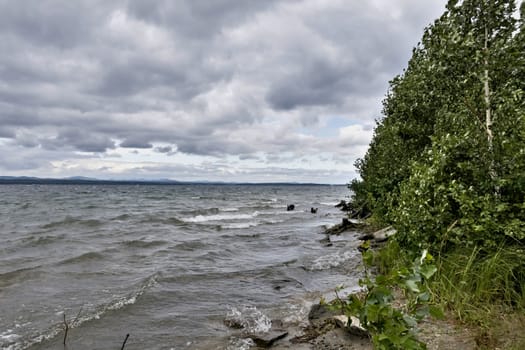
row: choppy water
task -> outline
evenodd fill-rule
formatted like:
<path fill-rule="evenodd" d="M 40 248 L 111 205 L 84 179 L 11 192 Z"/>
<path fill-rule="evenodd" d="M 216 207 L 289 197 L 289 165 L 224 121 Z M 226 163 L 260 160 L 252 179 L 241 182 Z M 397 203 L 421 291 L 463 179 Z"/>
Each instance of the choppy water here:
<path fill-rule="evenodd" d="M 290 323 L 303 321 L 309 303 L 340 284 L 355 286 L 359 272 L 355 239 L 349 236 L 341 237 L 329 248 L 319 242 L 324 227 L 338 223 L 343 215 L 333 205 L 349 194 L 344 186 L 245 186 L 179 185 L 175 186 L 119 185 L 1 185 L 0 193 L 0 349 L 62 349 L 64 312 L 71 327 L 68 336 L 68 349 L 119 349 L 126 334 L 131 334 L 125 349 L 244 349 L 251 345 L 244 339 L 238 338 L 223 323 L 225 318 L 238 317 L 249 327 L 264 330 L 275 317 Z M 296 211 L 286 212 L 286 204 L 296 204 Z M 318 214 L 310 214 L 309 207 L 319 207 Z"/>

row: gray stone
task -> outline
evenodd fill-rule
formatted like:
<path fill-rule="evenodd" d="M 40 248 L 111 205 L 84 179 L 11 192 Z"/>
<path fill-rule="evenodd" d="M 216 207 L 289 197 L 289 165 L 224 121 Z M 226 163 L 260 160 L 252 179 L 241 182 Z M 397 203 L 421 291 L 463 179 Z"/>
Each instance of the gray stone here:
<path fill-rule="evenodd" d="M 328 318 L 334 316 L 338 314 L 336 311 L 330 309 L 328 305 L 324 304 L 313 304 L 311 308 L 309 313 L 308 318 L 310 321 Z"/>
<path fill-rule="evenodd" d="M 275 342 L 287 336 L 289 332 L 282 330 L 270 330 L 269 332 L 253 334 L 248 334 L 247 336 L 251 338 L 255 343 L 257 346 L 262 347 L 268 347 L 272 346 Z"/>
<path fill-rule="evenodd" d="M 348 331 L 352 334 L 360 337 L 367 338 L 370 336 L 369 332 L 362 326 L 360 321 L 357 317 L 351 316 L 350 319 L 350 325 L 346 327 L 348 327 Z"/>

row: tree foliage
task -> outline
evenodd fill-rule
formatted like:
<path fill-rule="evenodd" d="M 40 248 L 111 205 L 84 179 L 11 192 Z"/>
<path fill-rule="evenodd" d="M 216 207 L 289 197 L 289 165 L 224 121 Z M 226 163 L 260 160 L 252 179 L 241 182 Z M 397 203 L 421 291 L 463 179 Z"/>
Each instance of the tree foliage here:
<path fill-rule="evenodd" d="M 521 4 L 521 19 L 515 18 L 516 2 L 508 0 L 450 0 L 443 15 L 425 30 L 421 41 L 416 47 L 405 71 L 390 82 L 390 88 L 384 101 L 383 119 L 378 122 L 370 147 L 364 158 L 356 162 L 361 178 L 350 183 L 355 206 L 365 206 L 374 213 L 379 220 L 394 225 L 398 230 L 398 240 L 407 248 L 419 249 L 423 247 L 442 251 L 457 245 L 482 245 L 486 247 L 496 247 L 503 245 L 522 245 L 525 241 L 525 29 L 524 21 L 525 5 Z"/>

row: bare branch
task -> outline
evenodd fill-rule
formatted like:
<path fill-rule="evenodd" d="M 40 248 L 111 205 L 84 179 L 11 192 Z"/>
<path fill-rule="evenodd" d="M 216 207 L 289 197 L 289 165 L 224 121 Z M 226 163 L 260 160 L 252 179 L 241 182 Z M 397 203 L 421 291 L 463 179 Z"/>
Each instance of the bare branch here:
<path fill-rule="evenodd" d="M 64 325 L 65 327 L 65 331 L 63 341 L 63 345 L 66 346 L 66 341 L 68 333 L 69 327 L 68 322 L 67 324 L 66 315 L 64 311 L 63 318 Z"/>
<path fill-rule="evenodd" d="M 129 334 L 127 334 L 122 345 L 121 350 L 124 350 L 125 345 L 129 337 Z"/>

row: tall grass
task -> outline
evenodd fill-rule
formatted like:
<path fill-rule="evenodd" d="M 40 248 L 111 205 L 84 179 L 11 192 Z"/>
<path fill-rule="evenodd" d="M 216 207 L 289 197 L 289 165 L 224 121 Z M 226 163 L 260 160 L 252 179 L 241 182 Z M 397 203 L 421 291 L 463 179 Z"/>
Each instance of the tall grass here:
<path fill-rule="evenodd" d="M 482 321 L 485 315 L 491 312 L 494 307 L 502 308 L 525 309 L 525 263 L 523 252 L 518 249 L 507 247 L 502 247 L 494 251 L 486 251 L 478 246 L 470 249 L 457 249 L 440 258 L 438 262 L 439 269 L 432 284 L 436 299 L 456 314 L 457 319 L 469 322 Z"/>
<path fill-rule="evenodd" d="M 492 349 L 496 347 L 504 349 L 525 349 L 525 338 L 522 334 L 522 330 L 525 326 L 525 248 L 518 246 L 503 246 L 494 250 L 487 250 L 482 247 L 458 247 L 454 250 L 443 254 L 436 254 L 436 265 L 439 271 L 433 276 L 430 286 L 434 303 L 439 304 L 455 318 L 461 322 L 472 327 L 479 349 Z M 413 260 L 394 240 L 376 253 L 374 263 L 379 272 L 383 274 L 407 264 Z"/>

